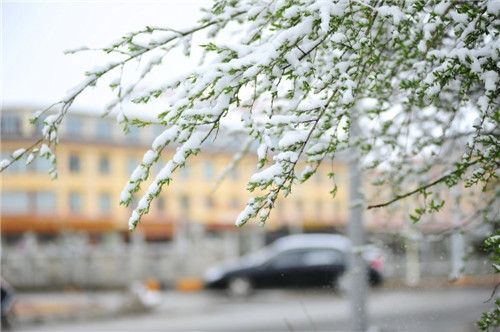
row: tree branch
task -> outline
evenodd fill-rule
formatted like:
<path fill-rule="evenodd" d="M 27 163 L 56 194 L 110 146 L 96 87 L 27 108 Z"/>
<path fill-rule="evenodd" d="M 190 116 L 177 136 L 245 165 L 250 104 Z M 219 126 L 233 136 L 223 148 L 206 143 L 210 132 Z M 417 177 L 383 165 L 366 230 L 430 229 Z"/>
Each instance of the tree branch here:
<path fill-rule="evenodd" d="M 367 209 L 379 208 L 388 206 L 400 200 L 408 197 L 425 190 L 438 184 L 445 181 L 458 173 L 463 172 L 463 170 L 468 168 L 473 165 L 479 162 L 482 159 L 477 159 L 474 161 L 466 164 L 466 166 L 462 169 L 456 169 L 450 173 L 446 174 L 431 182 L 424 185 L 420 186 L 413 190 L 401 195 L 397 195 L 392 199 L 388 201 L 381 203 L 367 206 Z"/>

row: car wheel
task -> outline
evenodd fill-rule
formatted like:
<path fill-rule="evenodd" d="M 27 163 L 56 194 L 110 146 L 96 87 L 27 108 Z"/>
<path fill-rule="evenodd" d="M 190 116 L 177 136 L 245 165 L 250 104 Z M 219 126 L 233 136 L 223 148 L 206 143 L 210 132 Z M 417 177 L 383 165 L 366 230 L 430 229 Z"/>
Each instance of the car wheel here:
<path fill-rule="evenodd" d="M 370 286 L 375 287 L 380 287 L 383 281 L 381 274 L 376 271 L 372 270 L 370 270 L 369 277 L 369 282 Z"/>
<path fill-rule="evenodd" d="M 228 285 L 228 291 L 231 296 L 240 297 L 248 296 L 252 291 L 252 286 L 251 282 L 248 278 L 244 277 L 234 277 L 229 280 Z"/>

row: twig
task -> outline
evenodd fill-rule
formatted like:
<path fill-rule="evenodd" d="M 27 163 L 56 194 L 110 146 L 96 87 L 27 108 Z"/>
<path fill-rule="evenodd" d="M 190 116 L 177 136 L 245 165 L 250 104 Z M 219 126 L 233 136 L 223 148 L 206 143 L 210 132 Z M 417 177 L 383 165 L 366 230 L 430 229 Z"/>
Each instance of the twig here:
<path fill-rule="evenodd" d="M 500 285 L 500 282 L 496 284 L 494 288 L 490 297 L 485 301 L 482 303 L 487 303 L 492 300 L 496 293 L 497 289 Z"/>
<path fill-rule="evenodd" d="M 371 209 L 376 208 L 385 207 L 395 202 L 413 195 L 417 193 L 425 190 L 447 180 L 449 178 L 459 172 L 464 171 L 461 169 L 456 169 L 450 173 L 446 174 L 431 182 L 421 186 L 413 190 L 401 195 L 397 195 L 392 199 L 383 203 L 376 204 L 367 206 L 367 209 Z M 467 164 L 466 168 L 470 167 L 480 161 L 480 159 L 479 159 Z"/>
<path fill-rule="evenodd" d="M 300 301 L 301 306 L 312 327 L 314 328 L 312 329 L 316 332 L 318 331 L 316 326 L 314 322 L 308 312 L 303 302 L 304 301 Z"/>

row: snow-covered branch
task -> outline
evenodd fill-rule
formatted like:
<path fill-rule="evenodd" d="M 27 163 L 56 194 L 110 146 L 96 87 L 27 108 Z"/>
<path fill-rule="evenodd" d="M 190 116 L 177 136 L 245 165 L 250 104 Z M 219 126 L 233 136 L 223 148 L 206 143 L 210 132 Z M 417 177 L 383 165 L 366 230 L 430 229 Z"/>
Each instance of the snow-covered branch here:
<path fill-rule="evenodd" d="M 131 33 L 103 48 L 82 48 L 73 51 L 100 51 L 112 57 L 112 61 L 87 72 L 85 80 L 58 103 L 35 115 L 35 121 L 44 115 L 43 139 L 1 163 L 2 171 L 15 160 L 43 155 L 55 163 L 52 151 L 58 143 L 58 130 L 75 99 L 98 82 L 107 82 L 116 95 L 109 103 L 106 113 L 116 111 L 117 121 L 124 126 L 160 124 L 166 128 L 153 142 L 122 192 L 121 204 L 130 205 L 132 195 L 139 192 L 167 147 L 176 146 L 176 152 L 152 181 L 132 213 L 129 224 L 132 230 L 148 210 L 152 201 L 173 179 L 174 172 L 189 162 L 189 157 L 203 149 L 203 141 L 228 131 L 221 124 L 229 115 L 241 119 L 236 129 L 246 141 L 242 154 L 256 146 L 257 161 L 255 173 L 249 178 L 248 189 L 256 193 L 235 222 L 239 226 L 250 220 L 265 223 L 278 196 L 289 194 L 294 186 L 309 179 L 325 159 L 332 160 L 337 151 L 348 147 L 352 109 L 357 110 L 362 132 L 355 145 L 363 154 L 366 168 L 375 170 L 378 184 L 391 185 L 393 196 L 384 205 L 438 188 L 463 184 L 470 186 L 480 183 L 486 195 L 498 180 L 498 161 L 500 153 L 498 104 L 500 43 L 499 38 L 499 7 L 496 1 L 385 1 L 345 0 L 325 1 L 257 0 L 214 1 L 197 26 L 184 30 L 159 27 L 150 27 Z M 197 46 L 204 52 L 199 66 L 157 81 L 148 79 L 161 68 L 176 65 L 164 59 L 179 49 L 187 56 Z M 147 104 L 154 101 L 161 104 L 162 111 L 153 119 L 131 119 L 122 110 L 128 103 Z M 131 83 L 123 79 L 133 63 L 139 69 Z M 205 34 L 203 45 L 192 44 L 196 34 Z M 431 170 L 445 174 L 437 180 L 431 176 Z"/>

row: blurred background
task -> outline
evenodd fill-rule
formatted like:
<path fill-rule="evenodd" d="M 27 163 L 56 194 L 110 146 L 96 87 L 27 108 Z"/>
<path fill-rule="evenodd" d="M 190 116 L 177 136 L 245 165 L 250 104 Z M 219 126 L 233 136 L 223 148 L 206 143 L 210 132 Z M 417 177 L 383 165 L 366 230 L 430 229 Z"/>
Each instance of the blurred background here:
<path fill-rule="evenodd" d="M 1 174 L 1 276 L 15 291 L 13 328 L 19 330 L 137 330 L 136 326 L 152 330 L 240 330 L 333 330 L 347 329 L 348 307 L 344 294 L 333 287 L 308 290 L 261 291 L 248 298 L 229 297 L 223 292 L 203 291 L 203 275 L 208 268 L 256 251 L 286 235 L 306 233 L 345 233 L 348 207 L 346 161 L 341 155 L 334 164 L 323 165 L 311 180 L 297 188 L 287 199 L 279 201 L 266 226 L 233 227 L 234 221 L 248 199 L 245 188 L 257 162 L 253 156 L 246 157 L 219 185 L 217 180 L 241 144 L 233 139 L 222 139 L 197 155 L 155 202 L 154 206 L 135 232 L 127 231 L 127 221 L 131 210 L 118 204 L 120 193 L 153 138 L 160 133 L 161 127 L 134 128 L 126 136 L 112 119 L 99 117 L 108 92 L 99 87 L 79 100 L 64 123 L 57 152 L 59 177 L 53 182 L 48 175 L 50 164 L 42 158 L 27 166 L 20 161 Z M 196 1 L 142 2 L 7 2 L 2 3 L 2 67 L 1 160 L 40 136 L 41 123 L 29 124 L 32 112 L 43 108 L 57 100 L 83 77 L 82 73 L 100 59 L 93 55 L 64 56 L 62 51 L 85 44 L 102 46 L 131 30 L 154 24 L 179 27 L 196 21 L 197 11 L 205 2 Z M 487 231 L 468 222 L 464 225 L 457 221 L 456 214 L 471 207 L 448 205 L 443 211 L 414 225 L 407 220 L 407 208 L 400 206 L 394 211 L 367 212 L 365 225 L 370 243 L 377 247 L 383 260 L 383 284 L 369 296 L 374 325 L 391 330 L 474 330 L 473 320 L 478 318 L 497 278 L 491 275 L 491 267 L 481 246 Z M 335 199 L 331 199 L 332 180 L 326 175 L 333 170 L 339 190 Z M 173 147 L 162 159 L 167 160 L 174 152 Z M 138 318 L 128 319 L 130 313 L 141 314 Z"/>

